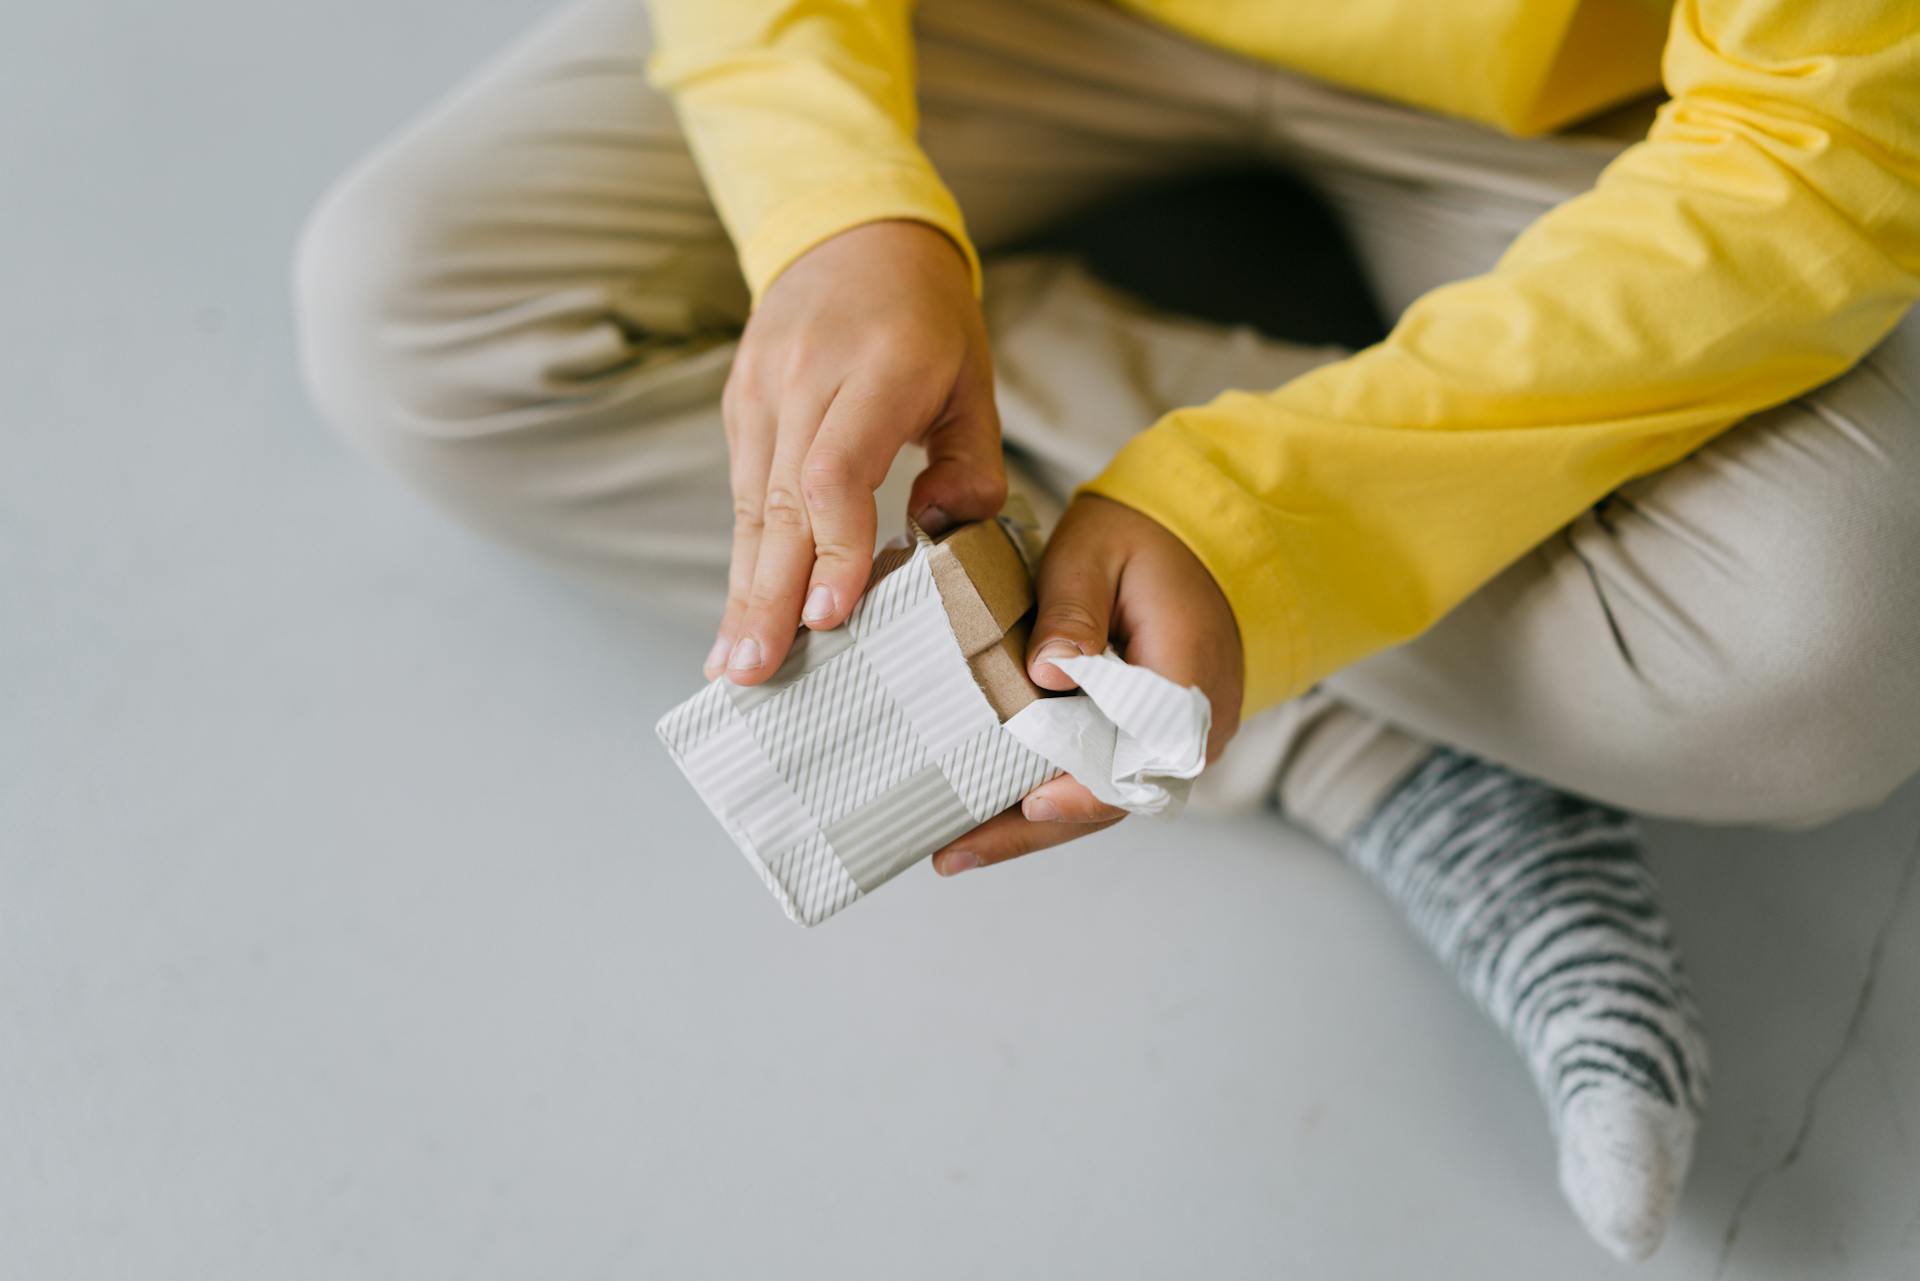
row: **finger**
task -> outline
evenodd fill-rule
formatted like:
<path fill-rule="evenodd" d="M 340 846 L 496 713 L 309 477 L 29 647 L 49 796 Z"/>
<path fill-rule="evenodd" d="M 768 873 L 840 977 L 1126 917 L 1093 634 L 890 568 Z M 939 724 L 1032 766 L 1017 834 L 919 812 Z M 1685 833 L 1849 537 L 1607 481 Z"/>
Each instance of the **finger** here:
<path fill-rule="evenodd" d="M 871 571 L 876 529 L 875 491 L 884 480 L 902 439 L 902 423 L 915 409 L 883 389 L 842 387 L 828 408 L 802 468 L 802 492 L 811 526 L 815 557 L 802 613 L 802 622 L 813 628 L 832 628 L 843 622 L 864 590 Z"/>
<path fill-rule="evenodd" d="M 734 506 L 726 604 L 715 641 L 702 668 L 708 680 L 725 672 L 729 656 L 742 630 L 762 532 L 764 499 L 773 452 L 776 424 L 771 408 L 746 375 L 729 381 L 723 403 L 729 454 L 729 482 Z"/>
<path fill-rule="evenodd" d="M 934 870 L 945 877 L 965 871 L 1008 861 L 1042 849 L 1050 848 L 1104 829 L 1119 821 L 1115 819 L 1087 824 L 1034 822 L 1027 819 L 1015 808 L 997 815 L 933 855 Z"/>
<path fill-rule="evenodd" d="M 1101 653 L 1106 648 L 1118 572 L 1117 555 L 1111 542 L 1097 537 L 1097 525 L 1086 518 L 1087 509 L 1077 505 L 1069 509 L 1043 555 L 1035 584 L 1039 605 L 1028 648 L 1028 673 L 1041 688 L 1059 691 L 1075 688 L 1073 680 L 1053 665 L 1051 659 Z"/>
<path fill-rule="evenodd" d="M 1208 693 L 1212 711 L 1206 759 L 1212 761 L 1237 732 L 1244 677 L 1236 632 L 1221 630 L 1218 620 L 1227 610 L 1129 608 L 1130 601 L 1158 599 L 1162 594 L 1150 589 L 1134 591 L 1134 584 L 1205 572 L 1188 563 L 1164 564 L 1149 556 L 1130 561 L 1123 567 L 1118 584 L 1114 631 L 1124 638 L 1125 661 L 1150 669 L 1179 685 L 1196 687 Z"/>
<path fill-rule="evenodd" d="M 987 376 L 987 394 L 965 391 L 942 419 L 934 424 L 924 441 L 929 461 L 915 480 L 909 496 L 909 511 L 929 534 L 938 535 L 955 524 L 987 519 L 997 514 L 1006 500 L 1007 484 L 999 421 L 990 393 L 991 379 Z"/>
<path fill-rule="evenodd" d="M 726 603 L 714 643 L 704 662 L 703 671 L 708 680 L 721 675 L 726 669 L 729 657 L 743 627 L 761 528 L 757 504 L 751 517 L 742 517 L 737 513 L 733 531 Z"/>
<path fill-rule="evenodd" d="M 1053 822 L 1073 824 L 1100 823 L 1118 820 L 1126 815 L 1126 811 L 1101 801 L 1085 785 L 1070 777 L 1064 775 L 1034 788 L 1021 802 L 1021 814 L 1030 821 L 1040 823 Z"/>
<path fill-rule="evenodd" d="M 727 677 L 739 685 L 759 684 L 779 668 L 794 641 L 813 556 L 813 538 L 800 488 L 800 471 L 828 400 L 789 394 L 780 412 L 766 484 L 761 501 L 761 532 L 743 617 L 727 661 Z"/>

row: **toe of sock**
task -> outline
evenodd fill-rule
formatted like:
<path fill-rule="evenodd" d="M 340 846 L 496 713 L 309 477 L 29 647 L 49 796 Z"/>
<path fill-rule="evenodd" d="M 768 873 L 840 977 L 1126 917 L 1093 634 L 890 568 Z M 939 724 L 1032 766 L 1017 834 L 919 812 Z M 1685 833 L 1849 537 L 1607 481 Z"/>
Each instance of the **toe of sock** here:
<path fill-rule="evenodd" d="M 1571 1101 L 1559 1130 L 1559 1172 L 1563 1192 L 1589 1234 L 1615 1257 L 1632 1263 L 1653 1254 L 1666 1232 L 1691 1155 L 1694 1121 L 1686 1112 L 1649 1100 L 1636 1092 L 1590 1090 Z"/>

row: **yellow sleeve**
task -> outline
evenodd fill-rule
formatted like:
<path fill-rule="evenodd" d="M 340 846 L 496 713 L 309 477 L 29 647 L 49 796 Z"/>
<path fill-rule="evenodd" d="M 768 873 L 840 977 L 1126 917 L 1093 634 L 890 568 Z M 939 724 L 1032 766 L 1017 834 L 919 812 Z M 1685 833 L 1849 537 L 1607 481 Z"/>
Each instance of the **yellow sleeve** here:
<path fill-rule="evenodd" d="M 649 79 L 674 99 L 689 145 L 735 245 L 755 299 L 784 268 L 809 248 L 854 225 L 884 219 L 920 220 L 945 232 L 966 253 L 978 289 L 979 261 L 964 232 L 960 210 L 918 145 L 908 0 L 648 0 L 656 34 Z"/>
<path fill-rule="evenodd" d="M 1920 8 L 1910 0 L 1678 0 L 1662 67 L 1671 98 L 1647 138 L 1620 155 L 1592 189 L 1530 226 L 1489 273 L 1435 290 L 1413 304 L 1384 342 L 1264 395 L 1231 391 L 1205 406 L 1176 411 L 1131 442 L 1088 488 L 1147 513 L 1176 532 L 1217 576 L 1237 615 L 1246 649 L 1249 711 L 1277 702 L 1345 664 L 1421 632 L 1486 580 L 1623 481 L 1670 464 L 1738 420 L 1843 373 L 1894 326 L 1920 291 Z"/>

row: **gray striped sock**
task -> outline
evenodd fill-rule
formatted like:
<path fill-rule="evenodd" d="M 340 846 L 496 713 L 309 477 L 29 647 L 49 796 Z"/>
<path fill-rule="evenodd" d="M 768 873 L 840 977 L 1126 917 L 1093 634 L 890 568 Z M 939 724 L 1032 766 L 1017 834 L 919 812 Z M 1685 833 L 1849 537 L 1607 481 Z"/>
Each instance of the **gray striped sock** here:
<path fill-rule="evenodd" d="M 1521 1052 L 1546 1103 L 1557 1141 L 1562 1189 L 1592 1236 L 1619 1258 L 1638 1259 L 1651 1253 L 1663 1235 L 1688 1164 L 1707 1089 L 1707 1055 L 1698 1015 L 1632 821 L 1627 816 L 1453 751 L 1438 748 L 1343 842 L 1344 852 L 1398 903 L 1409 921 Z"/>

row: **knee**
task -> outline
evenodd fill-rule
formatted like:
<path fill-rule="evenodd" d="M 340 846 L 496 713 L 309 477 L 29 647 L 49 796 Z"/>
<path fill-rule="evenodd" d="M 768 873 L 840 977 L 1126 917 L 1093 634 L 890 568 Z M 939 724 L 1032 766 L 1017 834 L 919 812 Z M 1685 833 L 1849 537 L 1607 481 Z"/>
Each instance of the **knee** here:
<path fill-rule="evenodd" d="M 324 418 L 335 427 L 348 432 L 374 417 L 385 366 L 382 349 L 387 341 L 387 324 L 395 308 L 398 280 L 392 245 L 399 232 L 392 186 L 377 170 L 362 170 L 337 182 L 310 213 L 298 237 L 293 264 L 293 303 L 300 363 L 308 388 Z"/>
<path fill-rule="evenodd" d="M 375 417 L 386 366 L 384 351 L 400 285 L 393 240 L 406 233 L 397 226 L 410 212 L 395 206 L 394 186 L 375 170 L 356 173 L 330 189 L 308 216 L 294 252 L 294 314 L 303 376 L 325 420 L 344 431 L 359 427 Z"/>
<path fill-rule="evenodd" d="M 1662 794 L 1682 797 L 1669 816 L 1698 821 L 1808 826 L 1877 805 L 1916 770 L 1911 719 L 1904 727 L 1874 708 L 1859 705 L 1865 668 L 1826 668 L 1827 658 L 1808 652 L 1823 670 L 1789 675 L 1749 672 L 1725 676 L 1670 702 L 1650 741 L 1638 750 L 1661 781 Z"/>
<path fill-rule="evenodd" d="M 455 203 L 413 155 L 389 152 L 374 158 L 336 183 L 310 213 L 299 235 L 293 260 L 293 299 L 301 369 L 322 417 L 358 443 L 378 448 L 400 438 L 436 434 L 435 423 L 449 418 L 434 344 L 413 339 L 447 306 L 435 283 L 446 259 Z"/>
<path fill-rule="evenodd" d="M 1920 582 L 1908 565 L 1920 548 L 1920 521 L 1914 513 L 1889 511 L 1862 521 L 1858 509 L 1832 528 L 1804 530 L 1795 553 L 1763 581 L 1749 584 L 1737 624 L 1706 644 L 1699 663 L 1658 693 L 1656 718 L 1639 749 L 1668 781 L 1683 780 L 1694 811 L 1677 817 L 1801 826 L 1874 806 L 1920 768 Z"/>

